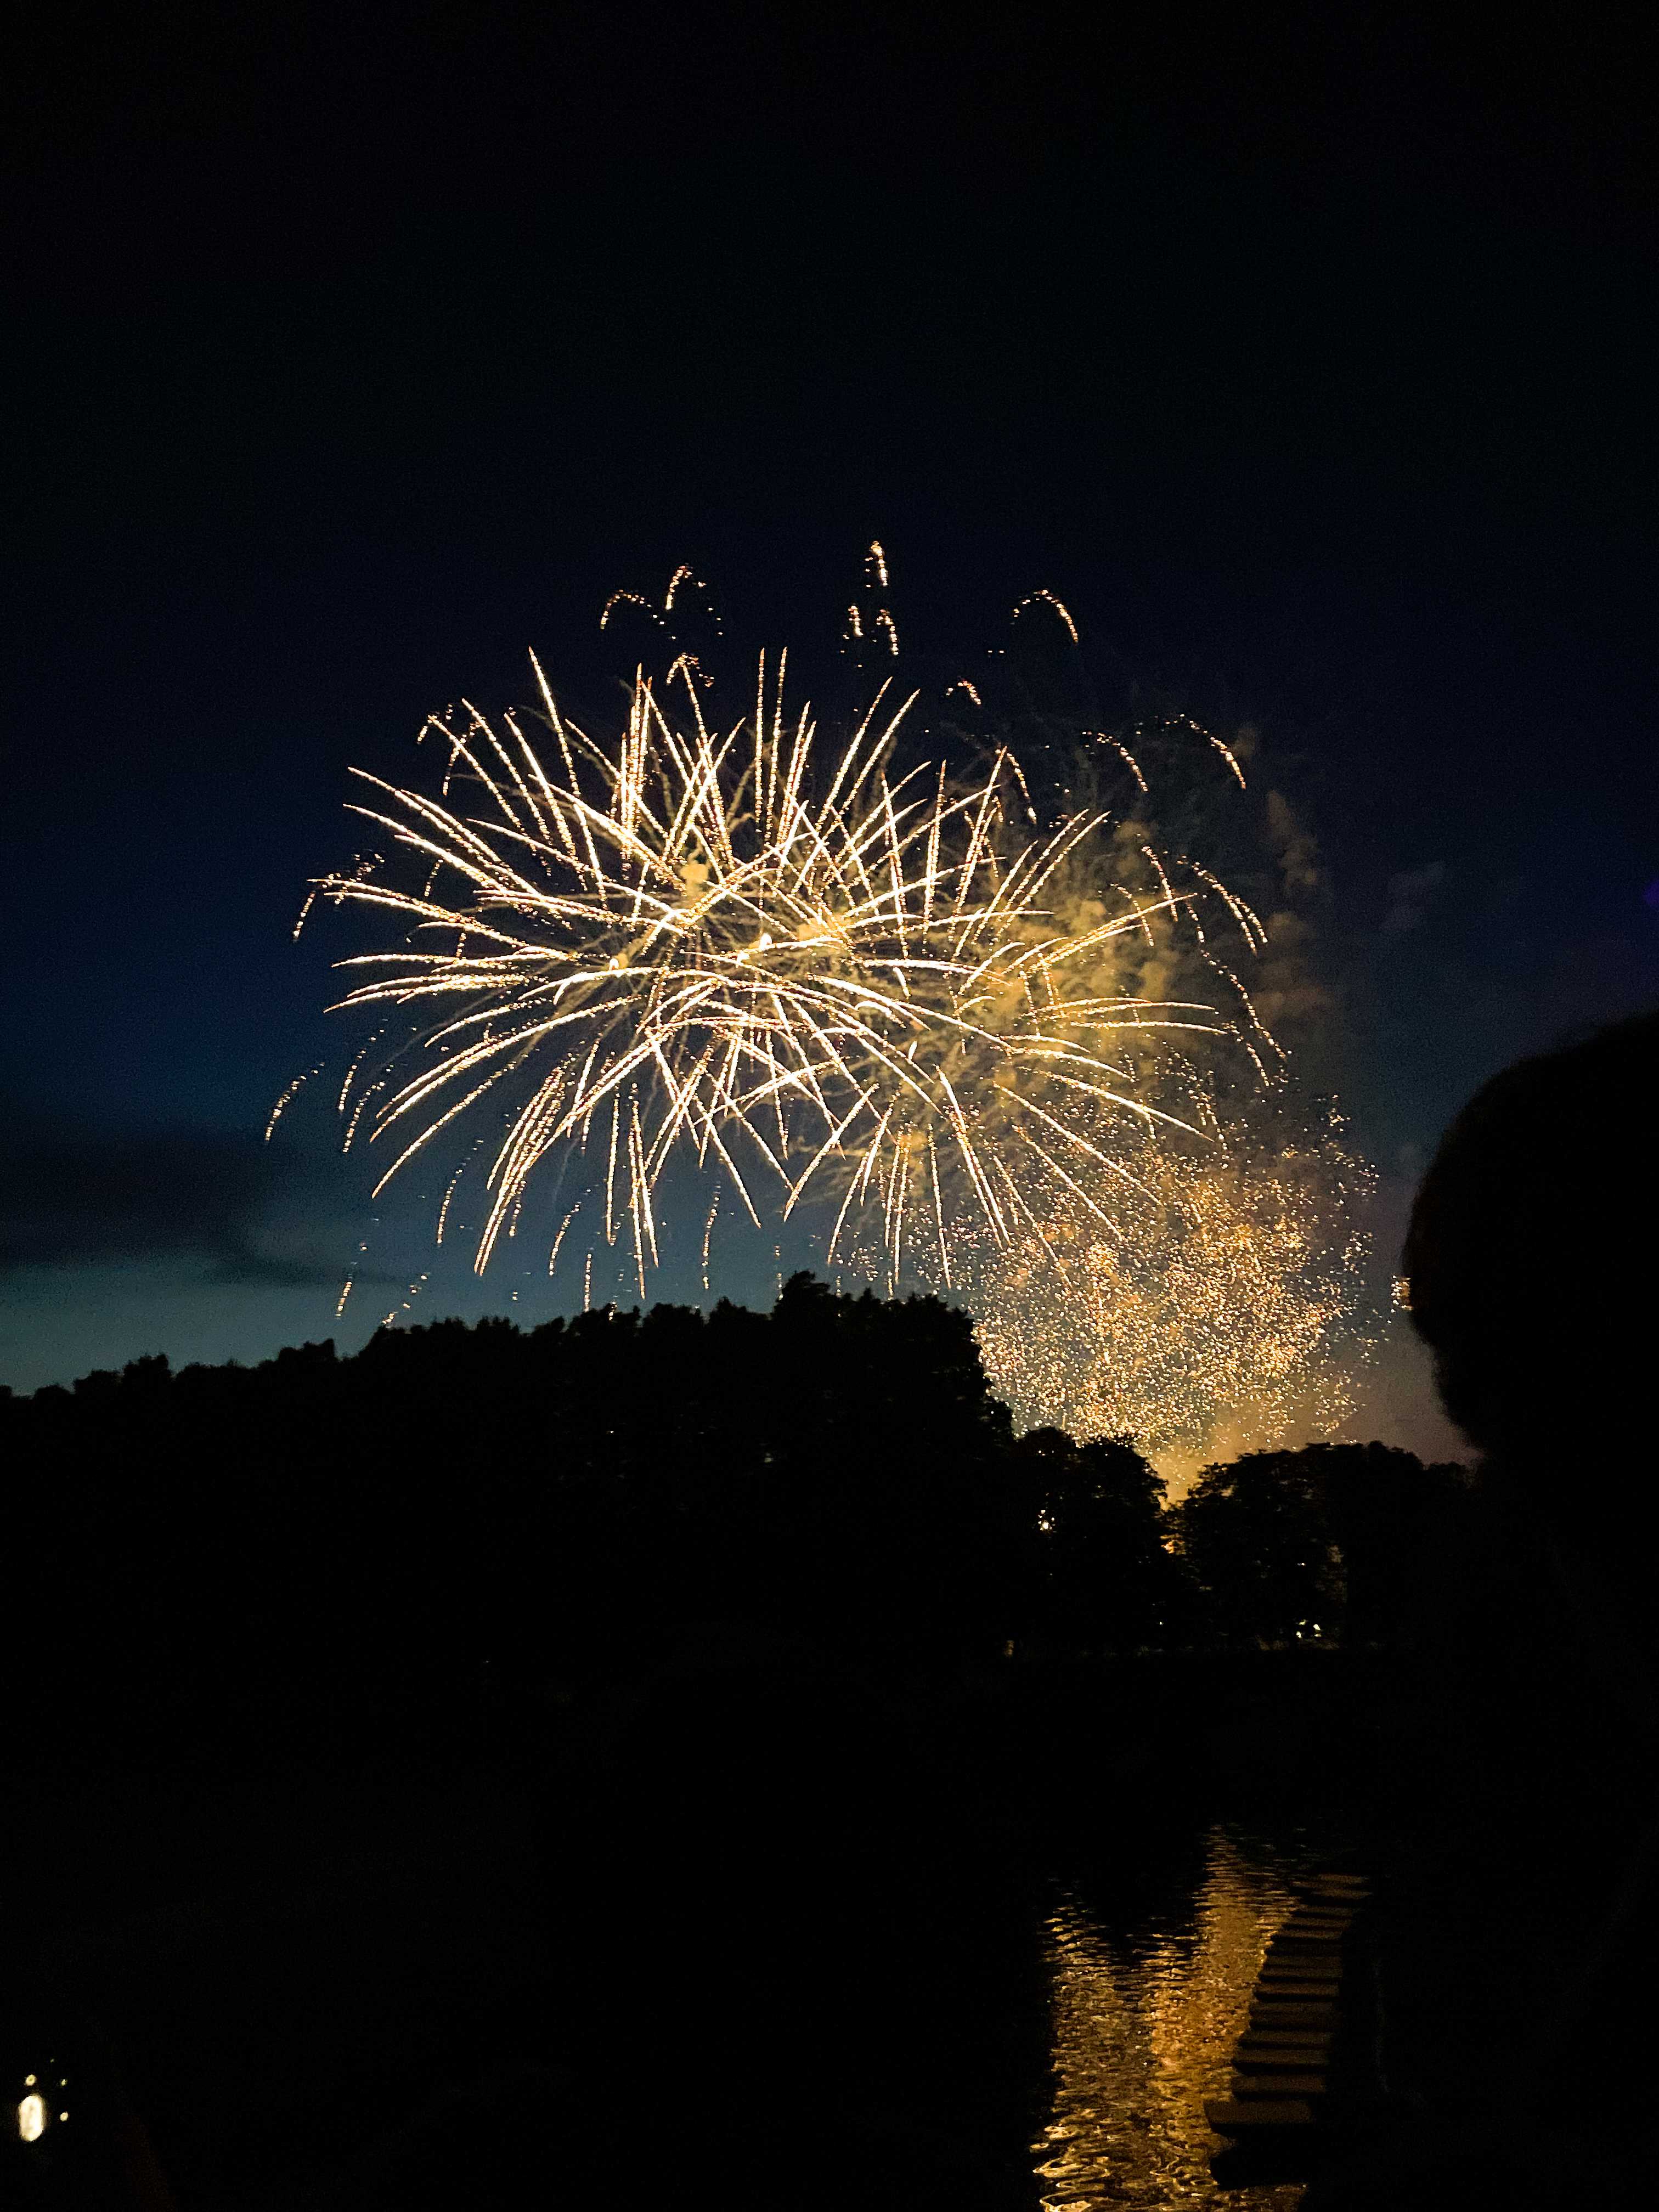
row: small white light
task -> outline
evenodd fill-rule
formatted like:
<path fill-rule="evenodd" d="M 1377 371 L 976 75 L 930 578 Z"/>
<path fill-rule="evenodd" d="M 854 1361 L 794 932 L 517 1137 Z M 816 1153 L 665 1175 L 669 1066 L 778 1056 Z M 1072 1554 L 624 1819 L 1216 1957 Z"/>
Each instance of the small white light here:
<path fill-rule="evenodd" d="M 37 2092 L 25 2096 L 17 2106 L 17 2122 L 19 2136 L 24 2142 L 32 2142 L 41 2136 L 46 2125 L 46 2107 L 43 2099 Z"/>

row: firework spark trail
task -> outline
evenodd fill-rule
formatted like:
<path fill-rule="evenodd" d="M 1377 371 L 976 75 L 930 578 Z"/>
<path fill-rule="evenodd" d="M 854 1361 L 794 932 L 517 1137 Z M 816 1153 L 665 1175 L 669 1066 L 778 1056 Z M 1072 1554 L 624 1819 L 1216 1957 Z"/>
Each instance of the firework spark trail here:
<path fill-rule="evenodd" d="M 304 1085 L 322 1072 L 322 1063 L 291 1079 L 272 1105 L 264 1133 L 264 1138 L 266 1144 L 270 1141 L 279 1121 Z"/>
<path fill-rule="evenodd" d="M 535 665 L 548 740 L 538 749 L 513 714 L 498 729 L 474 708 L 428 723 L 447 752 L 439 799 L 357 772 L 374 796 L 358 808 L 415 865 L 416 890 L 363 866 L 317 879 L 321 897 L 374 908 L 406 930 L 401 945 L 341 963 L 369 973 L 341 1003 L 412 1023 L 406 1042 L 352 1066 L 342 1109 L 394 1153 L 377 1191 L 469 1110 L 503 1107 L 474 1267 L 515 1231 L 530 1181 L 543 1162 L 597 1145 L 604 1158 L 605 1242 L 627 1233 L 641 1289 L 660 1256 L 653 1193 L 677 1150 L 729 1181 L 752 1221 L 775 1195 L 784 1217 L 823 1184 L 842 1194 L 830 1259 L 846 1225 L 866 1208 L 879 1220 L 890 1279 L 924 1239 L 948 1278 L 953 1222 L 969 1217 L 1004 1243 L 1034 1175 L 1061 1193 L 1080 1189 L 1074 1170 L 1110 1171 L 1123 1130 L 1179 1132 L 1188 1125 L 1147 1094 L 1146 1054 L 1182 1033 L 1242 1038 L 1239 1022 L 1205 1001 L 1143 992 L 1120 952 L 1187 934 L 1229 989 L 1243 988 L 1204 947 L 1199 908 L 1214 901 L 1252 950 L 1254 915 L 1205 872 L 1145 848 L 1141 878 L 1080 927 L 1054 903 L 1111 818 L 1104 810 L 1075 814 L 1038 833 L 1019 767 L 1005 749 L 969 789 L 952 788 L 936 763 L 897 772 L 894 751 L 908 707 L 884 683 L 850 735 L 822 760 L 810 710 L 785 711 L 784 665 L 760 661 L 753 708 L 729 727 L 709 721 L 687 655 L 663 688 L 636 677 L 625 728 L 601 744 L 562 715 Z M 477 795 L 482 812 L 457 811 L 456 786 Z"/>

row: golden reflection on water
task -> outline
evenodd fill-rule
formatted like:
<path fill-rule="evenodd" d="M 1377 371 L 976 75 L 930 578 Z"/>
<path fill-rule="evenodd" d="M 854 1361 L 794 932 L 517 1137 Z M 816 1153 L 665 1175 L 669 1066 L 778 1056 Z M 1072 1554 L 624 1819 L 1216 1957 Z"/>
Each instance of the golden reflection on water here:
<path fill-rule="evenodd" d="M 1294 1899 L 1285 1881 L 1247 1859 L 1219 1828 L 1209 1838 L 1206 1873 L 1190 1918 L 1114 1938 L 1079 1897 L 1066 1893 L 1048 1923 L 1054 2086 L 1050 2120 L 1033 2148 L 1044 2212 L 1090 2212 L 1121 2205 L 1292 2209 L 1302 2198 L 1300 2184 L 1222 2191 L 1209 2174 L 1209 2159 L 1222 2146 L 1204 2121 L 1203 2100 L 1228 2093 L 1232 2050 L 1245 2024 L 1250 1993 L 1270 1936 L 1288 1916 Z"/>

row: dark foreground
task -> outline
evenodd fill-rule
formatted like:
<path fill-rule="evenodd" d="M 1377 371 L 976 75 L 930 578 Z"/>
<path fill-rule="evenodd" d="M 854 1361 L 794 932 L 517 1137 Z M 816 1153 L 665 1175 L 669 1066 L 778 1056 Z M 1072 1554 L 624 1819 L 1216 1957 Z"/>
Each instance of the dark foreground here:
<path fill-rule="evenodd" d="M 975 1680 L 876 1684 L 795 1648 L 710 1628 L 645 1679 L 584 1694 L 556 1686 L 459 1684 L 447 1711 L 386 1716 L 378 1729 L 273 1729 L 264 1752 L 37 1756 L 8 1777 L 6 1896 L 37 1939 L 37 1984 L 71 2039 L 105 2044 L 146 2124 L 179 2209 L 544 2203 L 550 2191 L 626 2207 L 716 2187 L 726 2206 L 1024 2207 L 1089 2200 L 1053 2178 L 1085 2155 L 1147 2203 L 1199 2203 L 1208 2146 L 1186 2125 L 1234 1982 L 1245 1985 L 1287 1870 L 1339 1854 L 1376 1870 L 1377 2141 L 1479 2131 L 1519 2077 L 1595 1927 L 1595 1883 L 1566 1879 L 1548 1850 L 1493 1854 L 1489 1808 L 1400 1788 L 1424 1772 L 1421 1691 L 1393 1658 L 1307 1650 L 988 1670 Z M 1179 1986 L 1179 2047 L 1087 2027 L 1104 2002 L 1162 2016 Z M 1461 2185 L 1468 2202 L 1531 2203 L 1489 2148 Z M 1382 2203 L 1365 2161 L 1316 2182 L 1309 2204 Z M 1228 1832 L 1234 1889 L 1216 1890 L 1216 1824 Z M 1143 2075 L 1162 2064 L 1190 2072 L 1149 2100 Z M 1284 2188 L 1214 2201 L 1287 2205 Z M 1121 2103 L 1125 2129 L 1094 2126 Z"/>
<path fill-rule="evenodd" d="M 1043 1940 L 1056 1878 L 1087 1877 L 1109 1924 L 1179 1921 L 1202 1880 L 1205 1824 L 1232 1804 L 1283 1814 L 1346 1733 L 1344 1662 L 1316 1654 L 992 1673 L 975 1682 L 878 1686 L 794 1649 L 709 1629 L 648 1679 L 583 1695 L 555 1686 L 461 1685 L 446 1713 L 388 1717 L 374 1733 L 288 1727 L 261 1755 L 154 1746 L 142 1762 L 56 1754 L 9 1780 L 7 1889 L 39 1934 L 40 1985 L 76 2034 L 106 2038 L 181 2207 L 448 2203 L 460 2189 L 508 2206 L 559 2185 L 640 2205 L 702 2176 L 731 2203 L 1032 2205 L 1032 2144 L 1048 2111 L 1051 1992 Z"/>

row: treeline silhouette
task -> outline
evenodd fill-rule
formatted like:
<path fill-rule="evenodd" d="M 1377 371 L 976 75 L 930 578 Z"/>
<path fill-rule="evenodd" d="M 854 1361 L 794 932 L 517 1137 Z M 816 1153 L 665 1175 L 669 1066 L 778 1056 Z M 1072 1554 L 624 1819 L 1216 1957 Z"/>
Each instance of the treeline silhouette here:
<path fill-rule="evenodd" d="M 1259 1647 L 1412 1646 L 1428 1553 L 1450 1555 L 1468 1498 L 1459 1474 L 1376 1445 L 1256 1455 L 1208 1471 L 1177 1507 L 1133 1444 L 1015 1431 L 986 1383 L 969 1316 L 933 1300 L 841 1297 L 802 1274 L 772 1310 L 601 1311 L 524 1331 L 502 1320 L 381 1332 L 352 1358 L 310 1344 L 258 1366 L 171 1369 L 158 1358 L 0 1403 L 9 1566 L 3 1625 L 11 1767 L 135 1762 L 147 1782 L 177 1763 L 180 1803 L 206 1802 L 239 1765 L 285 1774 L 313 1758 L 430 1771 L 440 1800 L 473 1791 L 476 1751 L 524 1817 L 547 1911 L 547 1961 L 489 2013 L 428 2024 L 465 2074 L 475 2042 L 539 2066 L 542 2087 L 464 2130 L 419 2132 L 380 2203 L 545 2202 L 546 2191 L 655 2204 L 692 2174 L 719 2173 L 729 2201 L 995 2212 L 1030 2202 L 1030 2151 L 1048 2082 L 1048 2000 L 1036 1932 L 1047 1869 L 1086 1844 L 1132 1885 L 1180 1852 L 1230 1790 L 1270 1791 L 1303 1769 L 1351 1777 L 1376 1664 L 1329 1664 Z M 256 2081 L 199 2097 L 155 2021 L 179 1994 L 163 1978 L 119 2000 L 121 2054 L 185 2206 L 222 2201 L 221 2174 L 257 2170 L 292 2109 Z M 419 2109 L 405 2058 L 365 2048 L 339 2109 Z M 275 1943 L 248 2002 L 287 1986 Z M 390 1952 L 419 1952 L 422 1922 L 413 1907 Z M 276 1842 L 260 1887 L 294 1880 Z"/>
<path fill-rule="evenodd" d="M 1127 1441 L 1079 1444 L 1054 1428 L 1018 1436 L 985 1382 L 968 1316 L 933 1300 L 841 1297 L 800 1274 L 767 1315 L 731 1306 L 597 1312 L 523 1331 L 500 1319 L 381 1332 L 350 1359 L 324 1342 L 283 1352 L 262 1366 L 171 1369 L 160 1357 L 0 1403 L 11 1575 L 6 1610 L 9 1678 L 42 1729 L 190 1741 L 264 1727 L 318 1740 L 447 1711 L 465 1721 L 490 1682 L 566 1683 L 579 1690 L 658 1668 L 684 1638 L 747 1633 L 792 1640 L 880 1677 L 1000 1661 L 1309 1640 L 1389 1644 L 1413 1637 L 1419 1564 L 1458 1516 L 1462 1474 L 1376 1444 L 1255 1454 L 1208 1473 L 1172 1511 L 1147 1461 Z"/>

